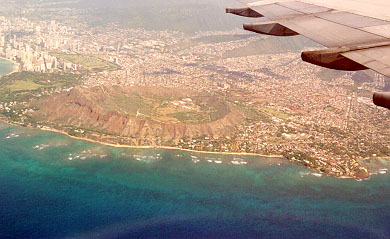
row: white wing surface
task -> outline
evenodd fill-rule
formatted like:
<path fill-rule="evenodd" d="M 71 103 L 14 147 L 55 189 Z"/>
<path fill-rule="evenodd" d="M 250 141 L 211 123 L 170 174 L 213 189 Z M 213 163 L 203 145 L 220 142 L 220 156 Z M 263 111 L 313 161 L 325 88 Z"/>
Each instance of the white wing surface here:
<path fill-rule="evenodd" d="M 240 0 L 247 7 L 241 8 L 226 9 L 228 13 L 255 18 L 265 17 L 266 20 L 244 23 L 244 29 L 262 34 L 278 36 L 291 36 L 300 34 L 315 41 L 328 48 L 320 51 L 302 52 L 302 59 L 307 62 L 332 69 L 352 71 L 370 69 L 390 77 L 390 2 L 382 0 L 288 0 L 270 0 L 260 1 Z M 390 94 L 388 104 L 384 105 L 378 101 L 373 101 L 384 107 L 390 108 Z M 381 94 L 382 99 L 385 95 Z"/>

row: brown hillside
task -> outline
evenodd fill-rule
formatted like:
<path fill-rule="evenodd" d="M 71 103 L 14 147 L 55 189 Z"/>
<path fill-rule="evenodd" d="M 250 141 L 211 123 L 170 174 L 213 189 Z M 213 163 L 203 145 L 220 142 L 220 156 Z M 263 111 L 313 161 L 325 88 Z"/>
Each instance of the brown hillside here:
<path fill-rule="evenodd" d="M 175 141 L 185 136 L 191 137 L 196 137 L 204 135 L 225 136 L 232 136 L 236 131 L 236 127 L 244 118 L 242 114 L 222 100 L 216 97 L 189 91 L 172 89 L 160 88 L 130 87 L 126 88 L 122 87 L 103 87 L 83 88 L 79 87 L 48 98 L 38 103 L 39 110 L 35 112 L 33 116 L 39 121 L 50 122 L 60 127 L 65 126 L 71 126 L 98 131 L 104 133 L 149 140 L 153 142 L 156 137 L 161 137 L 165 140 L 173 139 Z M 155 112 L 161 112 L 161 106 L 164 111 L 181 110 L 172 108 L 177 100 L 184 104 L 180 99 L 191 96 L 198 105 L 191 102 L 193 108 L 195 112 L 180 112 L 180 114 L 208 115 L 208 112 L 205 113 L 198 109 L 204 107 L 210 111 L 210 119 L 216 119 L 208 123 L 192 124 L 184 123 L 175 118 L 170 121 L 160 121 Z M 140 111 L 147 112 L 152 116 L 145 117 L 139 116 L 136 112 Z M 188 108 L 192 107 L 182 106 Z"/>

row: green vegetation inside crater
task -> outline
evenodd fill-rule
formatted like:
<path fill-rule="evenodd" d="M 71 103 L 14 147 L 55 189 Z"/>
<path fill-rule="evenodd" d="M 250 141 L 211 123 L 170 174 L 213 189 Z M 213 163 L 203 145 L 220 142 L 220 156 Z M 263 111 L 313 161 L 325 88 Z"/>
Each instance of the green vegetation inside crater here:
<path fill-rule="evenodd" d="M 104 98 L 101 93 L 101 90 L 95 91 L 91 96 L 91 100 L 108 112 L 115 110 L 124 114 L 141 119 L 146 119 L 161 122 L 181 123 L 192 124 L 199 124 L 213 122 L 226 116 L 230 111 L 230 109 L 225 102 L 214 97 L 204 96 L 194 96 L 190 98 L 176 96 L 172 93 L 161 94 L 141 93 L 128 92 L 122 89 L 115 90 L 110 90 L 109 94 L 104 94 Z"/>
<path fill-rule="evenodd" d="M 198 124 L 211 122 L 218 119 L 217 117 L 212 117 L 213 115 L 209 112 L 179 112 L 171 114 L 170 114 L 167 116 L 178 119 L 181 122 L 189 124 Z"/>

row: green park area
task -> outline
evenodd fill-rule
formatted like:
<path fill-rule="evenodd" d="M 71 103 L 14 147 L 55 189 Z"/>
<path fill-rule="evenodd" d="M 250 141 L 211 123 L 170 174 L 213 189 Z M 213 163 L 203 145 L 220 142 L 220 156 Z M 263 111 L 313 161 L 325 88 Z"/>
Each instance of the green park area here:
<path fill-rule="evenodd" d="M 284 120 L 288 119 L 290 116 L 290 115 L 284 112 L 274 109 L 266 107 L 261 107 L 260 110 L 265 113 L 269 115 L 271 115 L 277 118 Z"/>
<path fill-rule="evenodd" d="M 25 72 L 18 72 L 10 75 L 4 76 L 0 78 L 0 102 L 11 101 L 24 101 L 29 98 L 35 96 L 42 94 L 46 91 L 50 90 L 54 90 L 60 88 L 64 88 L 71 87 L 76 85 L 80 82 L 81 76 L 80 74 L 60 73 L 53 73 L 49 74 L 45 73 Z"/>
<path fill-rule="evenodd" d="M 263 106 L 260 104 L 254 103 L 256 104 L 239 104 L 237 105 L 245 114 L 247 121 L 252 122 L 261 121 L 266 123 L 270 123 L 272 119 L 272 117 L 275 117 L 279 119 L 286 120 L 290 117 L 290 114 L 284 112 L 270 107 Z"/>
<path fill-rule="evenodd" d="M 87 55 L 76 54 L 56 53 L 51 53 L 51 55 L 63 60 L 63 61 L 72 63 L 80 66 L 83 70 L 99 72 L 104 71 L 112 71 L 120 69 L 121 68 L 117 65 L 113 63 L 95 56 Z"/>

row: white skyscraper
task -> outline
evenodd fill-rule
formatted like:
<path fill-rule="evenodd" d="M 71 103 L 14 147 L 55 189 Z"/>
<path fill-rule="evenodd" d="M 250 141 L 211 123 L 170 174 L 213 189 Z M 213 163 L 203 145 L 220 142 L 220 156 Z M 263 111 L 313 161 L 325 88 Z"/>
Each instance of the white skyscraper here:
<path fill-rule="evenodd" d="M 0 46 L 3 47 L 5 46 L 5 37 L 4 36 L 0 36 Z"/>

